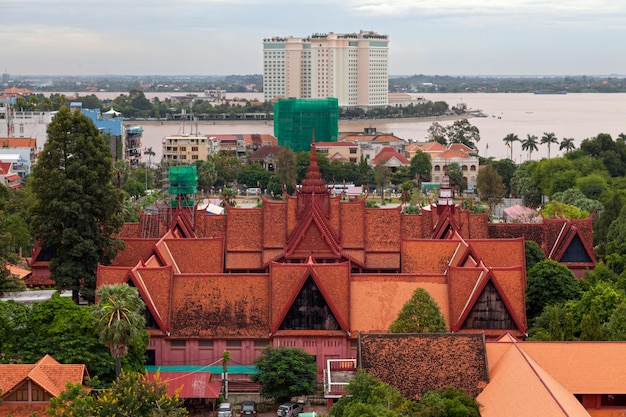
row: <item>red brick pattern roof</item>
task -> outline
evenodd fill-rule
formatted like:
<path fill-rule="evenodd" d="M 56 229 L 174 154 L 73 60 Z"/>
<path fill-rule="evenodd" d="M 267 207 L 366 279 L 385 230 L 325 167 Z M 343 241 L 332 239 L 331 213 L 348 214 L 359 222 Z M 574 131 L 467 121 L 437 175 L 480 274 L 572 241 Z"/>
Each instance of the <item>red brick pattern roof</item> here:
<path fill-rule="evenodd" d="M 450 386 L 463 389 L 471 396 L 476 397 L 489 380 L 487 361 L 483 336 L 478 334 L 434 334 L 361 334 L 359 338 L 359 365 L 384 382 L 396 387 L 406 398 L 419 399 L 429 390 L 444 390 Z"/>

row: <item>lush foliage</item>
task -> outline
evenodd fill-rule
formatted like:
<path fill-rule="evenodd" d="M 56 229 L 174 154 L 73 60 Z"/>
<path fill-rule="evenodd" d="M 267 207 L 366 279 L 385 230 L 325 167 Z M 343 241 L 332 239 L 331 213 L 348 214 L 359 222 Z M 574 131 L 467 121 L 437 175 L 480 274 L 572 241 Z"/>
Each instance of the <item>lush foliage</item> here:
<path fill-rule="evenodd" d="M 535 264 L 527 273 L 526 303 L 527 319 L 531 320 L 542 312 L 545 306 L 562 303 L 566 301 L 578 298 L 581 292 L 579 284 L 571 271 L 566 267 L 550 259 L 546 259 Z"/>
<path fill-rule="evenodd" d="M 255 363 L 261 373 L 252 376 L 252 380 L 260 383 L 263 396 L 271 398 L 280 403 L 290 401 L 294 396 L 309 395 L 315 392 L 316 388 L 317 366 L 314 356 L 296 348 L 278 347 L 279 348 L 268 347 L 257 359 Z"/>
<path fill-rule="evenodd" d="M 65 391 L 57 398 L 51 400 L 47 415 L 51 417 L 88 417 L 96 415 L 102 417 L 132 416 L 137 417 L 176 417 L 188 415 L 188 411 L 183 407 L 182 400 L 176 395 L 170 397 L 167 392 L 167 384 L 161 382 L 158 373 L 154 378 L 134 372 L 121 374 L 111 387 L 99 392 L 93 397 L 78 385 L 67 384 Z"/>
<path fill-rule="evenodd" d="M 410 299 L 403 306 L 396 319 L 390 326 L 389 331 L 393 333 L 423 333 L 444 332 L 448 331 L 446 323 L 438 305 L 428 292 L 422 288 L 417 288 Z"/>
<path fill-rule="evenodd" d="M 78 111 L 71 111 L 64 106 L 53 118 L 47 130 L 48 139 L 33 170 L 32 187 L 36 198 L 32 225 L 35 238 L 43 248 L 54 251 L 56 255 L 50 262 L 51 277 L 59 288 L 71 289 L 77 302 L 78 291 L 89 301 L 94 299 L 96 269 L 99 263 L 109 264 L 121 246 L 121 242 L 111 237 L 121 226 L 123 220 L 121 214 L 122 194 L 113 184 L 111 152 L 96 127 L 89 118 Z"/>
<path fill-rule="evenodd" d="M 426 393 L 417 402 L 404 398 L 397 389 L 380 381 L 376 377 L 359 368 L 356 375 L 349 383 L 346 389 L 350 395 L 342 397 L 330 410 L 330 417 L 356 417 L 367 416 L 376 417 L 380 416 L 391 417 L 411 416 L 420 417 L 479 417 L 480 406 L 477 401 L 469 396 L 462 390 L 450 387 L 443 391 L 430 391 Z"/>
<path fill-rule="evenodd" d="M 92 379 L 92 385 L 97 386 L 111 382 L 115 377 L 115 362 L 108 352 L 107 347 L 99 341 L 98 335 L 94 332 L 92 310 L 91 306 L 77 305 L 71 299 L 54 294 L 50 300 L 40 303 L 29 305 L 7 301 L 0 302 L 0 334 L 4 335 L 0 340 L 0 363 L 34 363 L 46 354 L 50 354 L 61 363 L 84 363 Z M 145 360 L 145 348 L 148 342 L 147 337 L 143 337 L 130 347 L 130 353 L 123 360 L 124 369 L 131 371 L 142 371 Z"/>

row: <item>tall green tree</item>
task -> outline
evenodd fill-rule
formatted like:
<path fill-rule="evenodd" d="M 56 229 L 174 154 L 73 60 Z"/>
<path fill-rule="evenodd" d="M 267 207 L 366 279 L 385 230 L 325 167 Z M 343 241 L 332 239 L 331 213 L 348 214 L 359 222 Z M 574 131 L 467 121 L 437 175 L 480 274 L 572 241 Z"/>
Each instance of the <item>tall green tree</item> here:
<path fill-rule="evenodd" d="M 438 305 L 426 290 L 422 288 L 417 288 L 410 299 L 404 304 L 396 319 L 390 326 L 389 331 L 392 333 L 423 333 L 446 332 L 448 331 L 446 323 Z"/>
<path fill-rule="evenodd" d="M 139 296 L 137 289 L 126 284 L 116 284 L 114 285 L 104 285 L 98 288 L 97 295 L 99 302 L 93 306 L 94 328 L 100 339 L 109 349 L 111 354 L 116 359 L 116 377 L 121 374 L 121 358 L 127 355 L 130 347 L 140 341 L 145 330 L 145 319 L 144 315 L 145 305 Z"/>
<path fill-rule="evenodd" d="M 571 271 L 566 267 L 551 259 L 546 259 L 535 264 L 527 273 L 526 302 L 527 319 L 532 320 L 542 312 L 545 306 L 557 304 L 570 300 L 575 300 L 580 297 L 581 291 L 579 284 Z"/>
<path fill-rule="evenodd" d="M 253 381 L 260 383 L 262 395 L 267 398 L 272 398 L 279 403 L 289 401 L 296 396 L 309 395 L 315 392 L 316 388 L 317 367 L 315 357 L 298 348 L 279 347 L 277 348 L 269 347 L 258 357 L 255 363 L 260 372 L 252 377 Z"/>
<path fill-rule="evenodd" d="M 296 185 L 297 167 L 297 162 L 296 155 L 290 148 L 286 148 L 277 154 L 276 159 L 276 175 L 281 185 L 290 188 Z"/>
<path fill-rule="evenodd" d="M 560 143 L 559 150 L 564 150 L 566 154 L 567 153 L 575 149 L 574 138 L 563 138 Z"/>
<path fill-rule="evenodd" d="M 489 202 L 490 207 L 500 202 L 504 197 L 506 192 L 506 188 L 500 175 L 493 166 L 494 165 L 489 164 L 479 171 L 476 179 L 477 185 L 477 190 L 481 199 Z"/>
<path fill-rule="evenodd" d="M 538 136 L 534 135 L 527 134 L 527 138 L 522 140 L 521 143 L 522 150 L 527 151 L 528 151 L 528 159 L 532 161 L 532 152 L 538 150 Z"/>
<path fill-rule="evenodd" d="M 412 177 L 415 178 L 418 184 L 418 188 L 421 189 L 421 184 L 423 180 L 429 181 L 431 176 L 432 166 L 431 159 L 429 155 L 419 149 L 411 159 L 410 164 L 410 172 Z"/>
<path fill-rule="evenodd" d="M 503 140 L 506 145 L 510 150 L 511 157 L 509 158 L 513 161 L 514 161 L 513 152 L 513 144 L 514 142 L 518 142 L 520 141 L 519 137 L 515 134 L 511 133 L 508 133 Z"/>
<path fill-rule="evenodd" d="M 390 179 L 390 171 L 389 167 L 385 166 L 382 160 L 379 164 L 374 167 L 373 171 L 374 177 L 374 181 L 377 188 L 380 189 L 381 201 L 384 204 L 384 193 L 385 189 L 389 183 Z"/>
<path fill-rule="evenodd" d="M 480 140 L 480 133 L 478 128 L 470 123 L 467 119 L 453 121 L 453 124 L 447 127 L 446 131 L 449 143 L 461 143 L 475 150 L 477 149 L 477 144 Z"/>
<path fill-rule="evenodd" d="M 554 132 L 544 132 L 544 133 L 541 138 L 541 144 L 546 144 L 548 148 L 548 159 L 550 159 L 550 155 L 551 145 L 554 144 L 558 144 L 558 140 Z"/>
<path fill-rule="evenodd" d="M 72 290 L 74 299 L 77 303 L 79 294 L 91 302 L 94 298 L 96 269 L 99 263 L 109 264 L 123 244 L 112 236 L 122 227 L 122 193 L 113 184 L 112 156 L 109 149 L 93 122 L 79 111 L 72 111 L 64 106 L 53 118 L 47 130 L 48 139 L 33 170 L 32 186 L 36 199 L 33 211 L 32 231 L 35 238 L 43 248 L 56 252 L 56 256 L 50 262 L 51 278 L 55 281 L 57 288 Z"/>

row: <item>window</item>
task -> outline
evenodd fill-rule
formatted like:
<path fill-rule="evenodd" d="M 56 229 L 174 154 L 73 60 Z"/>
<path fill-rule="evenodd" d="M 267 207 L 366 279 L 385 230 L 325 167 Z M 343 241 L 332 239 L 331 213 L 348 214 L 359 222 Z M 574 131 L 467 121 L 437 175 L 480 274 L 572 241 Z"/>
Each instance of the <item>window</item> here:
<path fill-rule="evenodd" d="M 193 160 L 197 160 L 199 159 L 198 156 L 199 155 L 192 155 L 191 158 Z"/>
<path fill-rule="evenodd" d="M 242 345 L 242 344 L 241 340 L 228 340 L 226 343 L 227 347 L 241 347 Z"/>
<path fill-rule="evenodd" d="M 196 146 L 192 146 L 191 149 L 192 152 L 196 152 L 198 151 L 198 147 Z"/>
<path fill-rule="evenodd" d="M 214 342 L 211 340 L 201 340 L 198 342 L 199 348 L 210 348 L 212 349 L 214 345 Z"/>
<path fill-rule="evenodd" d="M 268 346 L 269 345 L 269 341 L 260 341 L 256 340 L 258 341 L 254 341 L 254 346 L 258 348 L 260 347 L 263 348 Z"/>
<path fill-rule="evenodd" d="M 186 346 L 186 341 L 184 340 L 172 340 L 170 343 L 171 347 L 174 348 L 185 348 Z"/>
<path fill-rule="evenodd" d="M 476 167 L 475 165 L 471 165 L 470 167 L 470 171 L 476 171 Z"/>
<path fill-rule="evenodd" d="M 357 153 L 357 149 L 355 148 L 351 148 L 350 150 L 350 154 L 355 154 Z"/>
<path fill-rule="evenodd" d="M 438 165 L 436 165 L 435 164 L 434 169 L 435 172 L 439 172 L 441 169 L 442 168 Z"/>
<path fill-rule="evenodd" d="M 181 152 L 185 152 L 186 150 L 186 146 L 181 146 L 180 149 Z"/>

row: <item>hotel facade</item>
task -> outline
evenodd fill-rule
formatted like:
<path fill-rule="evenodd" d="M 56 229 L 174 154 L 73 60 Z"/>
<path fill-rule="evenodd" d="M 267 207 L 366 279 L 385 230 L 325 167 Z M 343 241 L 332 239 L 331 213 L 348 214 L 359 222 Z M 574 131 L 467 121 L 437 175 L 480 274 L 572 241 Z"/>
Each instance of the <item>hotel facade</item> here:
<path fill-rule="evenodd" d="M 305 38 L 295 37 L 274 37 L 263 40 L 264 79 L 263 77 L 264 98 L 267 102 L 278 97 L 295 98 L 319 98 L 336 97 L 340 107 L 359 107 L 366 108 L 378 106 L 386 106 L 388 102 L 388 63 L 389 39 L 387 35 L 381 35 L 371 31 L 361 31 L 353 34 L 317 33 Z"/>

